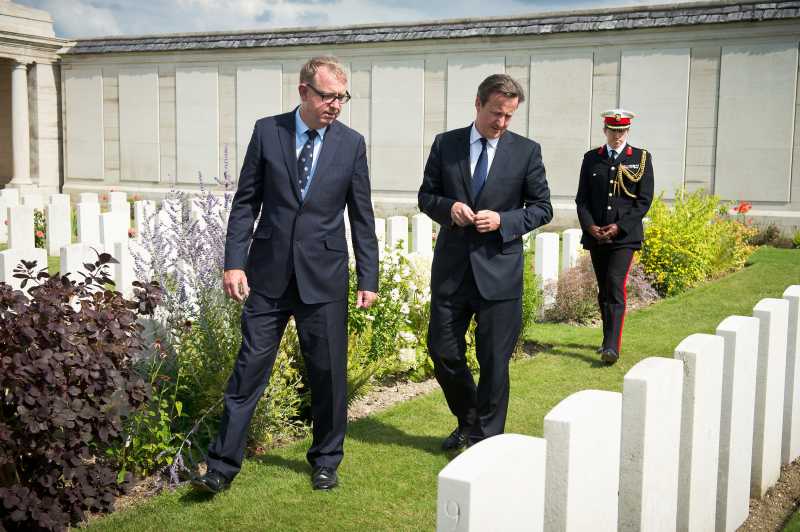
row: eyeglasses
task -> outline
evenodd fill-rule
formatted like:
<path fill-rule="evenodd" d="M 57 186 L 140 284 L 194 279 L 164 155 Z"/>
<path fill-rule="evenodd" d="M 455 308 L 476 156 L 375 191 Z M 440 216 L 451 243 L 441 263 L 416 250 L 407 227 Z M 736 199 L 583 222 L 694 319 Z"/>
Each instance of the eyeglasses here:
<path fill-rule="evenodd" d="M 312 85 L 308 83 L 304 84 L 310 88 L 319 96 L 323 103 L 327 104 L 331 104 L 336 99 L 340 104 L 346 104 L 351 98 L 351 94 L 347 91 L 341 95 L 334 93 L 325 93 L 321 92 Z"/>

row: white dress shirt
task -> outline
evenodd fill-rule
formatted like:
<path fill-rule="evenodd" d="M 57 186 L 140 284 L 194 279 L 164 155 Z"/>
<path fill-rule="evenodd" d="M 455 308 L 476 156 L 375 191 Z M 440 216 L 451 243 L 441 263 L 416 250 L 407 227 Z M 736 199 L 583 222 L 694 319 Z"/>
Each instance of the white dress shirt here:
<path fill-rule="evenodd" d="M 624 142 L 621 147 L 617 150 L 613 150 L 616 152 L 616 157 L 618 157 L 625 149 L 627 145 L 627 142 Z M 612 148 L 607 144 L 606 144 L 607 154 L 607 155 L 610 159 Z"/>
<path fill-rule="evenodd" d="M 474 175 L 475 168 L 482 149 L 482 144 L 479 140 L 483 137 L 478 131 L 473 123 L 470 133 L 470 176 Z M 487 139 L 487 181 L 488 179 L 488 175 L 496 150 L 499 138 Z"/>

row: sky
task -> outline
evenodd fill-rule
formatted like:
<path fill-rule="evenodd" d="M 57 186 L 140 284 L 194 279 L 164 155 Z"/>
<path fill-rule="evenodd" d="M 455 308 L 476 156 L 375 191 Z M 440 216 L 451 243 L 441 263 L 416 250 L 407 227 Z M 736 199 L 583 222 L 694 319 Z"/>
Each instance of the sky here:
<path fill-rule="evenodd" d="M 407 22 L 473 17 L 510 16 L 547 11 L 610 7 L 666 3 L 666 0 L 481 0 L 253 0 L 12 0 L 16 3 L 48 11 L 53 17 L 56 35 L 65 38 L 243 30 L 352 25 L 357 24 Z"/>

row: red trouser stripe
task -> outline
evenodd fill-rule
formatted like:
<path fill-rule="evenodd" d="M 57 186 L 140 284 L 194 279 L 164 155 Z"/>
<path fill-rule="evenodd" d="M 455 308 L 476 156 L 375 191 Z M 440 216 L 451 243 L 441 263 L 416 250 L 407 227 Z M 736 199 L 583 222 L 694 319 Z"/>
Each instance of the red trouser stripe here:
<path fill-rule="evenodd" d="M 631 255 L 631 259 L 629 263 L 623 283 L 623 314 L 620 326 L 619 335 L 617 341 L 617 353 L 621 353 L 622 332 L 623 332 L 625 318 L 627 306 L 627 283 L 629 274 L 632 266 L 633 260 L 633 255 Z"/>

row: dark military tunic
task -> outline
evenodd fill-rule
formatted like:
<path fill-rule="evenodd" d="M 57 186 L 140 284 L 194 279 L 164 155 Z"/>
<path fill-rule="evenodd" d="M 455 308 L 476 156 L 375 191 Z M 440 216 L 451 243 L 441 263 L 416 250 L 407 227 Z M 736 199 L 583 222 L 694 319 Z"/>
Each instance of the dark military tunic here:
<path fill-rule="evenodd" d="M 590 252 L 598 286 L 598 302 L 603 323 L 603 339 L 602 350 L 611 349 L 616 353 L 620 352 L 627 296 L 626 291 L 627 278 L 632 263 L 633 251 L 640 248 L 644 237 L 642 220 L 649 209 L 653 199 L 654 183 L 652 157 L 646 150 L 627 145 L 613 162 L 609 157 L 607 149 L 604 145 L 585 153 L 581 168 L 579 185 L 576 198 L 577 212 L 583 234 L 581 242 Z M 589 233 L 589 227 L 595 225 L 602 227 L 613 223 L 617 224 L 620 233 L 609 243 L 600 243 Z"/>
<path fill-rule="evenodd" d="M 654 185 L 652 157 L 648 151 L 643 157 L 644 150 L 628 145 L 623 150 L 613 162 L 608 158 L 606 145 L 586 152 L 581 168 L 579 185 L 576 200 L 578 217 L 583 231 L 582 243 L 585 248 L 590 250 L 597 246 L 597 242 L 588 231 L 589 226 L 596 225 L 601 227 L 613 223 L 618 225 L 620 232 L 610 245 L 616 247 L 640 248 L 643 237 L 642 219 L 649 209 L 653 198 Z M 635 183 L 631 178 L 641 171 L 642 163 L 645 170 Z M 625 168 L 620 176 L 620 164 Z"/>

